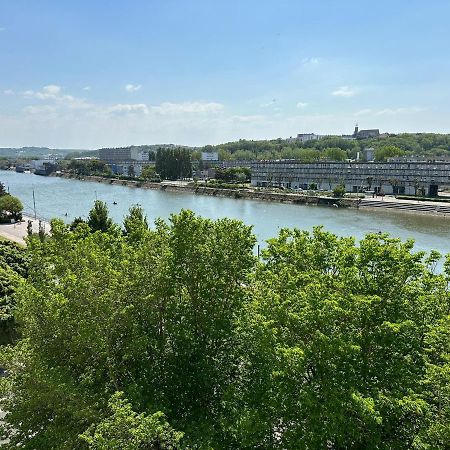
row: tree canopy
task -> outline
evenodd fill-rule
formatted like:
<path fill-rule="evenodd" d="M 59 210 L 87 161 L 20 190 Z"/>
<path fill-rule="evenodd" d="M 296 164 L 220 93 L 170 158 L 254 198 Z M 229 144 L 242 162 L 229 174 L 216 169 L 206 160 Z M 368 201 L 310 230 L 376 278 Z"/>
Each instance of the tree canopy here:
<path fill-rule="evenodd" d="M 383 160 L 385 157 L 407 155 L 426 156 L 450 156 L 450 134 L 418 133 L 395 134 L 383 135 L 377 138 L 354 140 L 345 139 L 339 136 L 328 136 L 320 139 L 303 142 L 293 140 L 280 139 L 259 141 L 241 140 L 212 146 L 208 145 L 193 154 L 193 159 L 200 159 L 202 151 L 209 152 L 218 152 L 220 160 L 271 159 L 296 159 L 306 162 L 316 161 L 325 159 L 341 161 L 347 158 L 356 158 L 357 152 L 372 147 L 377 151 L 381 147 L 396 148 L 394 152 L 379 151 L 379 160 Z"/>
<path fill-rule="evenodd" d="M 12 218 L 19 221 L 22 217 L 23 205 L 19 198 L 8 194 L 0 196 L 0 213 L 3 219 Z"/>
<path fill-rule="evenodd" d="M 18 287 L 23 280 L 23 278 L 27 276 L 29 260 L 27 250 L 9 241 L 0 241 L 0 344 L 11 343 L 16 336 L 16 326 L 14 318 L 14 311 L 16 304 L 15 294 Z"/>
<path fill-rule="evenodd" d="M 156 155 L 156 166 L 155 164 L 156 171 L 162 179 L 176 180 L 182 178 L 190 178 L 192 174 L 191 159 L 191 151 L 185 148 L 158 148 Z"/>
<path fill-rule="evenodd" d="M 108 207 L 105 202 L 96 199 L 93 209 L 89 213 L 87 222 L 92 231 L 99 231 L 106 232 L 110 230 L 113 226 L 113 222 L 109 215 Z"/>
<path fill-rule="evenodd" d="M 136 205 L 125 219 L 125 233 L 94 231 L 81 224 L 72 229 L 60 221 L 52 221 L 52 237 L 46 241 L 30 240 L 31 259 L 26 280 L 16 286 L 17 314 L 22 340 L 0 352 L 0 362 L 10 375 L 0 380 L 1 408 L 7 412 L 3 426 L 10 441 L 4 448 L 45 449 L 263 448 L 272 449 L 448 449 L 450 430 L 450 300 L 449 295 L 450 259 L 441 272 L 435 270 L 439 255 L 413 251 L 413 243 L 380 235 L 368 235 L 357 244 L 352 238 L 340 238 L 317 227 L 313 232 L 286 229 L 268 242 L 260 260 L 254 255 L 255 238 L 250 227 L 231 219 L 208 220 L 186 211 L 148 227 L 141 209 Z"/>

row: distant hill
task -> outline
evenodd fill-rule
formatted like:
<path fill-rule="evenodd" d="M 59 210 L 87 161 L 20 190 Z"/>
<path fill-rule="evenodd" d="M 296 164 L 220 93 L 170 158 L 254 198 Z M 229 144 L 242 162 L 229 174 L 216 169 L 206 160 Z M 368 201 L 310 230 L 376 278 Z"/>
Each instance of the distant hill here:
<path fill-rule="evenodd" d="M 92 153 L 92 150 L 72 149 L 54 149 L 46 147 L 27 147 L 15 148 L 8 147 L 4 148 L 0 148 L 0 157 L 15 158 L 41 158 L 48 155 L 57 155 L 61 157 L 65 157 L 69 154 L 78 153 Z"/>
<path fill-rule="evenodd" d="M 195 147 L 191 147 L 182 145 L 170 144 L 150 144 L 146 145 L 135 145 L 119 147 L 105 147 L 101 149 L 107 149 L 111 148 L 118 149 L 136 149 L 139 151 L 151 151 L 155 152 L 160 148 L 185 148 L 195 150 Z"/>
<path fill-rule="evenodd" d="M 281 139 L 253 141 L 249 140 L 242 140 L 215 145 L 207 145 L 197 150 L 204 152 L 218 152 L 220 160 L 281 159 L 297 159 L 307 161 L 317 160 L 325 156 L 335 160 L 336 153 L 340 153 L 343 159 L 347 158 L 355 159 L 358 152 L 362 152 L 364 148 L 371 147 L 376 151 L 388 148 L 391 156 L 409 155 L 437 157 L 444 156 L 450 157 L 450 134 L 426 133 L 412 133 L 390 134 L 385 133 L 377 138 L 351 140 L 345 139 L 340 136 L 328 136 L 320 139 L 302 142 Z"/>

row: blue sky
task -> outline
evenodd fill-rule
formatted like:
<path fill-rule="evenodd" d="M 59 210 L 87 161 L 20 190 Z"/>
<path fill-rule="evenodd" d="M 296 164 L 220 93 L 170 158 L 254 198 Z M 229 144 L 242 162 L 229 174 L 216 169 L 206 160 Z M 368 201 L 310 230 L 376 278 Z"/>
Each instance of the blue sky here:
<path fill-rule="evenodd" d="M 350 133 L 357 121 L 362 128 L 377 128 L 389 132 L 415 131 L 450 132 L 450 2 L 443 0 L 339 1 L 187 0 L 96 0 L 58 1 L 0 0 L 0 146 L 37 145 L 70 148 L 85 148 L 168 142 L 191 145 L 213 144 L 242 138 L 255 139 L 286 137 L 302 132 Z"/>

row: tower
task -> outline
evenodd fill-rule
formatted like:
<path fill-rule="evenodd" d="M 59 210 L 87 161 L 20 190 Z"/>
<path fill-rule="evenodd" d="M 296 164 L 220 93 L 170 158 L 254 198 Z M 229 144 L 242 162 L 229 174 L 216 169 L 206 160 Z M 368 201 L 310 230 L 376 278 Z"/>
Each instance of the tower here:
<path fill-rule="evenodd" d="M 355 129 L 353 135 L 355 137 L 357 137 L 359 130 L 358 123 L 355 124 Z"/>

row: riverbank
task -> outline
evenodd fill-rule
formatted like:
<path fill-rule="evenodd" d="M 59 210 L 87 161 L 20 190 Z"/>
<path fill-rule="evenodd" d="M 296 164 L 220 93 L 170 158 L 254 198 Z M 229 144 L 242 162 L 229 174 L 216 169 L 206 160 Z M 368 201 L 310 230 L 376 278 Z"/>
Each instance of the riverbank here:
<path fill-rule="evenodd" d="M 0 224 L 0 236 L 5 239 L 16 243 L 22 246 L 26 246 L 25 239 L 28 234 L 27 225 L 28 227 L 28 220 L 31 220 L 33 233 L 39 233 L 39 220 L 28 216 L 23 216 L 23 220 L 21 222 L 11 223 L 6 223 Z M 44 227 L 45 232 L 49 234 L 50 228 L 50 223 L 43 221 L 41 221 Z"/>
<path fill-rule="evenodd" d="M 374 210 L 387 209 L 398 212 L 419 215 L 431 215 L 450 219 L 450 203 L 436 201 L 421 201 L 401 199 L 387 196 L 383 197 L 358 199 L 349 197 L 339 198 L 301 193 L 276 192 L 261 188 L 242 188 L 232 189 L 191 184 L 180 182 L 165 182 L 161 183 L 114 179 L 97 176 L 79 176 L 63 173 L 51 174 L 63 178 L 113 185 L 173 192 L 184 192 L 196 195 L 201 195 L 239 199 L 247 199 L 283 203 L 323 206 L 342 208 L 369 209 Z"/>
<path fill-rule="evenodd" d="M 71 179 L 82 181 L 96 182 L 105 184 L 123 186 L 146 189 L 153 189 L 170 192 L 185 192 L 198 195 L 202 195 L 241 199 L 250 199 L 284 203 L 346 207 L 357 207 L 358 200 L 349 198 L 336 198 L 314 195 L 308 195 L 300 193 L 275 192 L 260 188 L 239 188 L 233 189 L 200 185 L 195 185 L 177 182 L 163 182 L 159 183 L 129 180 L 124 180 L 108 178 L 97 176 L 76 176 L 71 174 L 61 173 L 51 175 L 67 179 Z"/>

